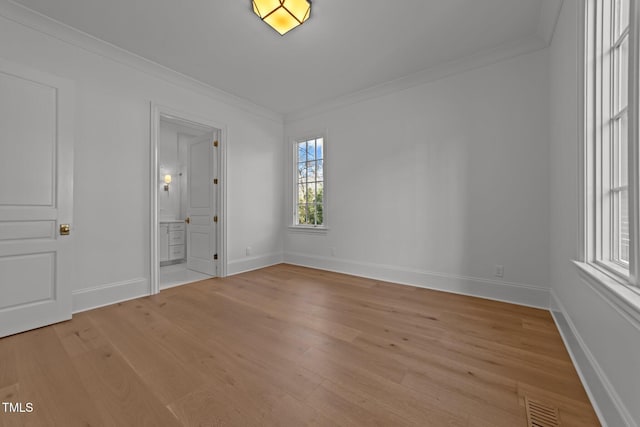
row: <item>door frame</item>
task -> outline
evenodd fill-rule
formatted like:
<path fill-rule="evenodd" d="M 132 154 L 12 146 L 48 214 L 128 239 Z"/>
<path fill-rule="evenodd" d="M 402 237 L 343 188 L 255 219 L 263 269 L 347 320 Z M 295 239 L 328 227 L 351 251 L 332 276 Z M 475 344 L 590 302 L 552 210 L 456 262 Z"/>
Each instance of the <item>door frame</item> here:
<path fill-rule="evenodd" d="M 225 277 L 227 273 L 227 228 L 226 215 L 227 211 L 226 194 L 227 161 L 226 156 L 227 130 L 226 125 L 211 120 L 207 118 L 153 102 L 151 102 L 150 163 L 150 180 L 149 184 L 150 218 L 150 294 L 156 294 L 160 292 L 159 281 L 159 255 L 158 240 L 159 232 L 158 197 L 159 180 L 158 151 L 161 119 L 163 116 L 195 125 L 213 128 L 219 130 L 219 140 L 217 162 L 218 177 L 219 181 L 217 194 L 215 202 L 218 208 L 218 227 L 216 235 L 218 254 L 218 277 Z"/>

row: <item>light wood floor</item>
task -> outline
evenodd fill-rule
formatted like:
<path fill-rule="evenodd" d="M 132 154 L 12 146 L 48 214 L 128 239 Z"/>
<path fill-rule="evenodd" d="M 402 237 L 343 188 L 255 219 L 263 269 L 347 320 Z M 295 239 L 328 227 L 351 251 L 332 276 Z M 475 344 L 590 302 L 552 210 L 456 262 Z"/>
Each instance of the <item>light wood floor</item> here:
<path fill-rule="evenodd" d="M 554 323 L 547 311 L 286 265 L 280 265 L 223 279 L 213 279 L 166 290 L 159 294 L 75 315 L 71 321 L 0 339 L 0 401 L 34 403 L 32 414 L 4 414 L 0 406 L 0 425 L 69 426 L 270 426 L 336 425 L 526 427 L 524 396 L 557 406 L 563 427 L 599 425 Z"/>

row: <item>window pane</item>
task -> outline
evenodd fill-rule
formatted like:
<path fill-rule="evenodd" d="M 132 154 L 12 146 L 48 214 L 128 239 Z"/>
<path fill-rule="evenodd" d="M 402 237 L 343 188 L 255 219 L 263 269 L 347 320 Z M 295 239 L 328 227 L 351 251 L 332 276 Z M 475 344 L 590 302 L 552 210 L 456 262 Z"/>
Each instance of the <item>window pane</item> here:
<path fill-rule="evenodd" d="M 618 111 L 619 111 L 626 107 L 628 103 L 627 99 L 628 97 L 628 73 L 629 41 L 629 37 L 626 35 L 618 50 L 617 57 L 618 57 L 617 61 L 619 69 L 617 75 L 619 77 L 618 88 L 618 95 L 619 99 L 618 104 Z"/>
<path fill-rule="evenodd" d="M 627 114 L 623 114 L 614 124 L 614 145 L 613 157 L 614 166 L 613 175 L 614 179 L 613 186 L 616 187 L 626 186 L 628 182 L 628 123 Z"/>
<path fill-rule="evenodd" d="M 619 260 L 625 263 L 629 263 L 629 237 L 628 204 L 628 190 L 622 190 L 619 195 Z"/>
<path fill-rule="evenodd" d="M 323 205 L 321 204 L 316 204 L 316 225 L 323 225 Z"/>
<path fill-rule="evenodd" d="M 316 191 L 314 201 L 316 203 L 323 203 L 324 192 L 323 189 L 323 184 L 319 182 L 319 183 L 316 184 Z"/>
<path fill-rule="evenodd" d="M 611 256 L 612 260 L 620 264 L 625 265 L 629 263 L 629 220 L 628 191 L 627 187 L 628 181 L 628 152 L 627 135 L 628 127 L 626 114 L 614 122 L 614 144 L 612 154 L 612 169 L 613 174 L 612 191 L 612 225 L 611 223 L 612 241 Z"/>
<path fill-rule="evenodd" d="M 619 175 L 619 179 L 620 185 L 628 185 L 628 117 L 626 113 L 620 120 L 620 134 L 619 138 L 620 140 L 620 151 L 619 168 L 620 172 Z"/>
<path fill-rule="evenodd" d="M 308 180 L 309 182 L 314 181 L 316 181 L 316 161 L 308 161 L 307 164 L 307 172 Z"/>
<path fill-rule="evenodd" d="M 306 142 L 296 144 L 298 145 L 298 162 L 302 162 L 306 161 Z"/>
<path fill-rule="evenodd" d="M 298 204 L 297 223 L 300 224 L 307 224 L 307 208 L 305 204 L 300 204 L 299 206 Z"/>
<path fill-rule="evenodd" d="M 302 163 L 298 163 L 297 169 L 298 177 L 297 176 L 298 183 L 306 182 L 307 173 L 306 164 L 305 162 L 300 162 Z"/>
<path fill-rule="evenodd" d="M 315 196 L 315 183 L 309 183 L 307 185 L 305 197 L 305 202 L 308 203 L 313 203 Z"/>
<path fill-rule="evenodd" d="M 316 206 L 315 204 L 312 204 L 308 205 L 308 223 L 311 225 L 317 225 L 316 218 Z"/>
<path fill-rule="evenodd" d="M 624 189 L 612 193 L 614 206 L 613 207 L 613 239 L 612 260 L 624 266 L 629 263 L 629 243 L 628 198 L 628 189 Z"/>
<path fill-rule="evenodd" d="M 315 140 L 311 140 L 307 142 L 306 152 L 307 160 L 314 160 L 315 158 Z"/>
<path fill-rule="evenodd" d="M 304 165 L 307 169 L 307 181 L 315 181 L 315 168 L 316 164 L 315 160 L 310 160 Z"/>
<path fill-rule="evenodd" d="M 318 160 L 317 163 L 316 176 L 318 181 L 323 181 L 323 160 Z"/>
<path fill-rule="evenodd" d="M 323 139 L 321 138 L 316 140 L 316 159 L 323 159 Z"/>
<path fill-rule="evenodd" d="M 623 33 L 625 29 L 629 26 L 629 0 L 616 0 L 617 16 L 617 31 L 616 33 L 618 36 Z"/>

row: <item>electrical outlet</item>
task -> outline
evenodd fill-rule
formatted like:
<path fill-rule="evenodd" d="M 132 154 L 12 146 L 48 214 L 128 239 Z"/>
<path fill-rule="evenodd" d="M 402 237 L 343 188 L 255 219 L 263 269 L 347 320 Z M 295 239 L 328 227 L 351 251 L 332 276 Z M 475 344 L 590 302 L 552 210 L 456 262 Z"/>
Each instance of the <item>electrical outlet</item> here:
<path fill-rule="evenodd" d="M 252 247 L 248 246 L 250 247 L 246 247 L 245 254 L 246 252 L 246 256 L 250 256 L 252 252 Z"/>
<path fill-rule="evenodd" d="M 504 266 L 500 265 L 496 265 L 495 268 L 495 277 L 500 277 L 501 279 L 504 275 Z"/>

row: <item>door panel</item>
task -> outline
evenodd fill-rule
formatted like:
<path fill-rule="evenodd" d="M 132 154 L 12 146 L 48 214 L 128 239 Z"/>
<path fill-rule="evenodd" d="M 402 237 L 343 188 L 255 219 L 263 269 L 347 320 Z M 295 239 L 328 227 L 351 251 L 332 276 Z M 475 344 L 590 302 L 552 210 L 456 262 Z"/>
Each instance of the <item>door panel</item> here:
<path fill-rule="evenodd" d="M 187 240 L 187 268 L 212 276 L 216 275 L 217 261 L 213 260 L 216 249 L 216 228 L 213 219 L 215 215 L 215 197 L 213 179 L 215 175 L 214 150 L 213 143 L 215 133 L 189 142 L 188 148 L 187 201 L 187 215 L 190 220 L 186 230 Z"/>
<path fill-rule="evenodd" d="M 16 287 L 9 293 L 3 296 L 2 301 L 0 301 L 0 309 L 19 306 L 29 303 L 48 301 L 54 300 L 54 285 L 55 253 L 49 252 L 40 254 L 20 255 L 0 257 L 0 277 L 20 277 L 20 287 Z"/>
<path fill-rule="evenodd" d="M 68 81 L 15 64 L 0 61 L 0 182 L 4 183 L 0 188 L 0 337 L 68 319 L 71 315 L 71 257 L 70 236 L 61 236 L 56 232 L 60 224 L 71 224 L 73 182 L 73 85 Z"/>
<path fill-rule="evenodd" d="M 32 239 L 55 239 L 55 221 L 32 221 L 28 222 L 22 221 L 14 221 L 16 222 L 0 223 L 0 241 Z"/>
<path fill-rule="evenodd" d="M 0 205 L 9 206 L 54 206 L 55 178 L 55 157 L 57 145 L 56 128 L 56 88 L 40 84 L 4 73 L 0 73 L 0 110 L 0 137 L 3 142 L 0 146 L 0 159 L 5 159 L 0 168 L 0 182 L 6 183 L 15 182 L 20 185 L 4 186 L 0 194 Z"/>
<path fill-rule="evenodd" d="M 209 210 L 211 207 L 211 201 L 210 178 L 212 175 L 212 166 L 210 163 L 210 152 L 213 148 L 211 144 L 211 137 L 209 136 L 203 141 L 197 141 L 190 144 L 189 159 L 189 182 L 188 187 L 189 195 L 189 207 L 193 209 L 204 209 Z"/>

